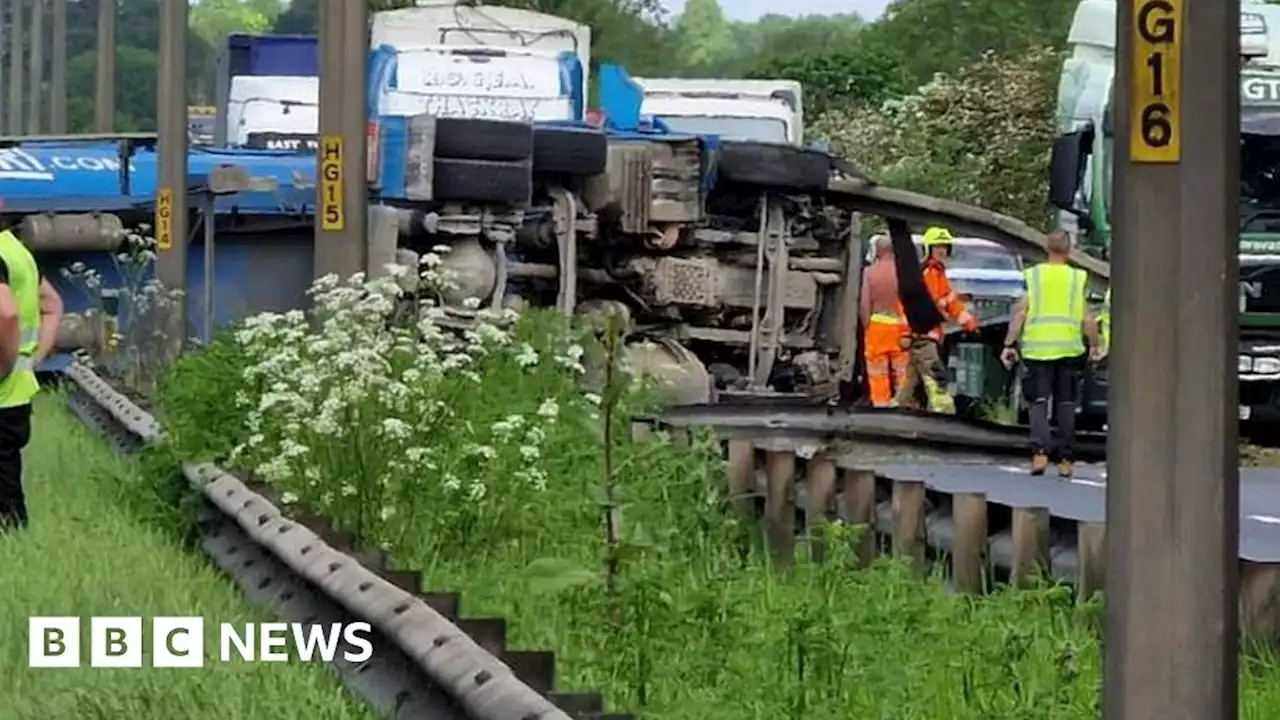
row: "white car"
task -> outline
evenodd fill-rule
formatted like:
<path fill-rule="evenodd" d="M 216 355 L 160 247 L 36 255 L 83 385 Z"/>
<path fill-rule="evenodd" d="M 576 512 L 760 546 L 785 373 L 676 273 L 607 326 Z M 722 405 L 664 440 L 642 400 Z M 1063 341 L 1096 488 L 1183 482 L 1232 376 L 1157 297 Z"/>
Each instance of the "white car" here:
<path fill-rule="evenodd" d="M 953 239 L 953 252 L 947 263 L 947 276 L 955 292 L 970 305 L 971 311 L 980 321 L 1008 315 L 1011 311 L 1013 301 L 1025 292 L 1022 258 L 995 242 L 978 238 L 958 237 Z M 922 236 L 912 236 L 922 259 L 924 255 Z"/>
<path fill-rule="evenodd" d="M 979 238 L 959 237 L 953 239 L 952 257 L 947 261 L 947 275 L 956 293 L 970 305 L 971 310 L 980 321 L 1006 316 L 1011 312 L 1013 301 L 1025 292 L 1023 272 L 1024 266 L 1021 258 L 998 243 Z M 924 258 L 923 235 L 912 235 L 920 261 Z"/>

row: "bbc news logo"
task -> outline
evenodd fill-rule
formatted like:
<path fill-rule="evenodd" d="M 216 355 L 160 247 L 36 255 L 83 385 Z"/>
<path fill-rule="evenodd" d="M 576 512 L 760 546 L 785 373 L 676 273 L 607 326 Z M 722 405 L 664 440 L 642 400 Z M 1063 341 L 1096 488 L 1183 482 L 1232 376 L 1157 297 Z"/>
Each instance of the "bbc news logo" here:
<path fill-rule="evenodd" d="M 337 656 L 351 663 L 364 662 L 372 656 L 371 629 L 369 623 L 355 622 L 344 624 L 254 623 L 218 625 L 218 658 L 222 663 L 232 662 L 234 657 L 250 662 L 286 662 L 294 657 L 303 661 L 320 660 L 331 663 Z M 91 617 L 88 624 L 89 666 L 99 668 L 141 668 L 147 640 L 142 617 Z M 150 666 L 164 668 L 199 668 L 205 665 L 205 619 L 201 617 L 153 617 L 150 630 Z M 29 617 L 29 668 L 74 668 L 82 665 L 82 623 L 80 617 Z"/>

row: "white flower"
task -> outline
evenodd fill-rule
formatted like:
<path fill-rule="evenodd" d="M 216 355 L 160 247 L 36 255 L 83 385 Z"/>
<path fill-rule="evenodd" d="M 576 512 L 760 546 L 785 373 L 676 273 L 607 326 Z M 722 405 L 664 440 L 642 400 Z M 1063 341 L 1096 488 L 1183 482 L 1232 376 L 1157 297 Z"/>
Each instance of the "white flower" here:
<path fill-rule="evenodd" d="M 539 357 L 535 349 L 529 343 L 523 343 L 515 359 L 517 363 L 524 368 L 528 368 L 537 365 L 539 361 Z"/>
<path fill-rule="evenodd" d="M 538 416 L 549 422 L 555 421 L 559 414 L 559 408 L 558 404 L 554 398 L 546 398 L 540 405 L 537 411 Z"/>
<path fill-rule="evenodd" d="M 382 433 L 389 438 L 400 440 L 406 439 L 410 436 L 411 430 L 410 426 L 403 421 L 397 418 L 386 418 L 382 420 L 381 429 Z"/>

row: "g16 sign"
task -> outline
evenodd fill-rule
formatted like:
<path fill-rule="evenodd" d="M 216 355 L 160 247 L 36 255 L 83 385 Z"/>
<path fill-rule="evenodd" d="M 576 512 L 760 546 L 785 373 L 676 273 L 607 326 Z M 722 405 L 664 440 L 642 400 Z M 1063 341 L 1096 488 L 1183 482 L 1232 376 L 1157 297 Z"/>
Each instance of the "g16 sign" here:
<path fill-rule="evenodd" d="M 1134 0 L 1131 6 L 1133 15 L 1131 102 L 1130 111 L 1130 160 L 1136 163 L 1176 163 L 1180 161 L 1181 116 L 1180 112 L 1181 46 L 1183 17 L 1183 0 Z"/>
<path fill-rule="evenodd" d="M 312 135 L 259 132 L 248 133 L 245 146 L 252 149 L 259 149 L 291 151 L 308 154 L 317 152 L 319 148 L 319 142 L 316 136 Z"/>

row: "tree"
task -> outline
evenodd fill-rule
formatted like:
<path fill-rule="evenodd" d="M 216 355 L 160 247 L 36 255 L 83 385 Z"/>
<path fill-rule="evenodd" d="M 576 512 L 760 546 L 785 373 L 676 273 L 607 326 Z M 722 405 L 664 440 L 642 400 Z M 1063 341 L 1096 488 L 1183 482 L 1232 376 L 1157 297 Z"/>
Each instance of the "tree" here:
<path fill-rule="evenodd" d="M 1038 47 L 1062 47 L 1065 43 L 1077 0 L 899 0 L 892 0 L 883 18 L 867 27 L 859 40 L 870 45 L 876 53 L 895 58 L 906 76 L 915 86 L 928 82 L 935 73 L 953 71 L 992 52 L 999 56 L 1014 57 Z"/>
<path fill-rule="evenodd" d="M 1063 54 L 1052 48 L 1036 48 L 1007 59 L 991 53 L 949 75 L 940 75 L 911 95 L 885 102 L 881 107 L 833 110 L 817 120 L 810 129 L 813 134 L 826 139 L 834 152 L 851 159 L 879 182 L 978 205 L 1035 223 L 1047 222 L 1051 216 L 1047 201 L 1047 167 L 1050 148 L 1055 135 L 1056 85 Z"/>
<path fill-rule="evenodd" d="M 215 47 L 220 46 L 231 32 L 262 32 L 269 30 L 284 8 L 280 0 L 200 0 L 191 6 L 189 22 L 194 33 L 210 46 Z"/>
<path fill-rule="evenodd" d="M 812 52 L 839 54 L 848 50 L 856 40 L 859 33 L 867 24 L 863 18 L 855 13 L 831 15 L 808 15 L 794 18 L 780 15 L 765 15 L 755 23 L 737 23 L 734 28 L 736 39 L 746 55 L 752 57 L 757 63 L 772 57 L 791 54 L 801 50 Z"/>
<path fill-rule="evenodd" d="M 870 45 L 854 41 L 835 51 L 815 51 L 807 49 L 818 46 L 800 45 L 800 49 L 784 54 L 762 55 L 746 68 L 746 77 L 766 79 L 783 78 L 801 82 L 804 94 L 804 105 L 811 118 L 835 108 L 866 105 L 875 106 L 887 98 L 901 94 L 912 86 L 908 77 L 895 56 L 891 56 Z"/>
<path fill-rule="evenodd" d="M 284 11 L 278 15 L 272 27 L 272 32 L 279 34 L 313 34 L 318 32 L 319 22 L 319 0 L 292 0 Z"/>
<path fill-rule="evenodd" d="M 116 114 L 116 130 L 123 132 L 154 131 L 157 127 L 155 119 L 156 103 L 157 54 L 153 50 L 130 46 L 118 46 L 116 52 L 116 69 L 119 77 L 146 79 L 141 81 L 117 83 Z M 68 63 L 68 125 L 72 132 L 88 132 L 93 126 L 95 70 L 97 63 L 97 50 L 91 50 L 72 57 Z"/>
<path fill-rule="evenodd" d="M 679 44 L 683 63 L 691 68 L 707 68 L 722 62 L 733 55 L 735 46 L 734 32 L 726 20 L 717 0 L 688 0 L 675 26 L 676 40 Z"/>

